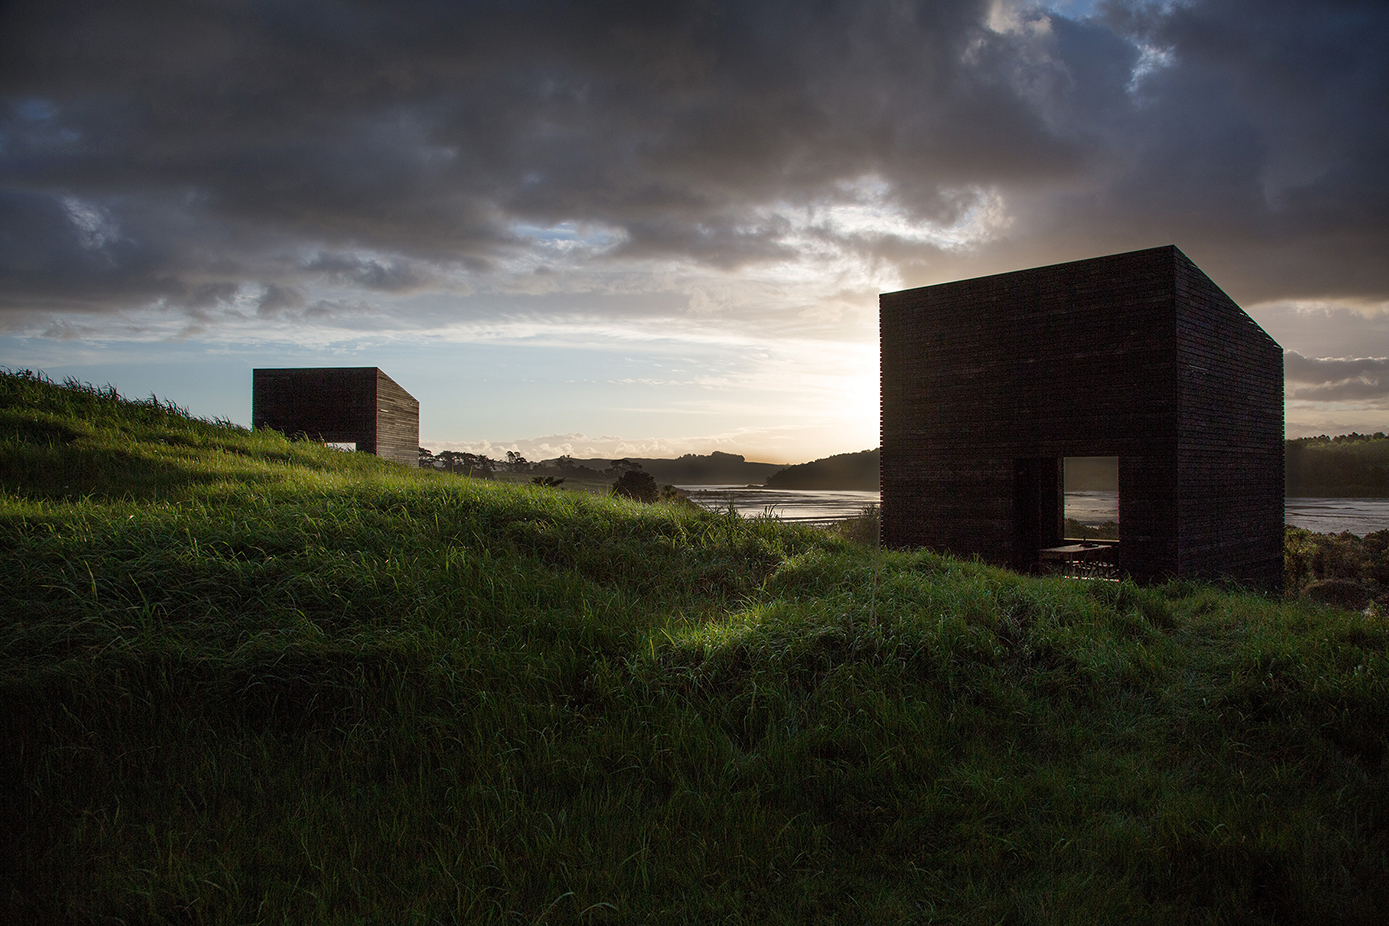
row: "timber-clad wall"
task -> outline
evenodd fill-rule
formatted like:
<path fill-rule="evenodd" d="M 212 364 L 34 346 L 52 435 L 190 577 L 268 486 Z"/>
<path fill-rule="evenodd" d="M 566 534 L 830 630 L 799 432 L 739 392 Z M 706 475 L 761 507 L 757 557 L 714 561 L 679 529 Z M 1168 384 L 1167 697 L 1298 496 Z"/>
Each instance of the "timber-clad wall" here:
<path fill-rule="evenodd" d="M 1264 586 L 1282 585 L 1283 445 L 1282 350 L 1176 247 L 1164 247 L 881 295 L 882 540 L 895 546 L 921 546 L 1024 569 L 1036 560 L 1038 547 L 1060 542 L 1060 459 L 1070 456 L 1118 456 L 1122 567 L 1137 580 L 1226 576 Z"/>
<path fill-rule="evenodd" d="M 378 368 L 376 372 L 376 454 L 416 468 L 419 464 L 419 402 Z"/>
<path fill-rule="evenodd" d="M 372 453 L 413 467 L 418 464 L 419 402 L 376 367 L 357 368 L 257 369 L 253 371 L 253 428 L 270 427 L 291 436 L 303 436 L 327 442 L 354 443 L 358 451 Z"/>

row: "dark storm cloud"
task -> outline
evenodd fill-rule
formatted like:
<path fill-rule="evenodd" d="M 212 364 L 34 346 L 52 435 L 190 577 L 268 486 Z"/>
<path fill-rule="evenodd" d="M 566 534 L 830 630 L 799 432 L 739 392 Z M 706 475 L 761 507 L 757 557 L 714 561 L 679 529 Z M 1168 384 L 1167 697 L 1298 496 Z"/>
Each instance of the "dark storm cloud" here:
<path fill-rule="evenodd" d="M 1379 2 L 1304 2 L 1300 0 L 1215 0 L 1164 4 L 1105 3 L 1103 23 L 1143 51 L 1124 107 L 1092 106 L 1076 124 L 1098 115 L 1114 128 L 1095 132 L 1114 178 L 1082 194 L 1047 202 L 1024 226 L 1036 236 L 1047 224 L 1091 251 L 1170 242 L 1180 246 L 1240 300 L 1307 297 L 1384 297 L 1389 290 L 1389 263 L 1380 258 L 1389 244 L 1389 117 L 1389 6 Z"/>
<path fill-rule="evenodd" d="M 1289 350 L 1285 355 L 1285 377 L 1290 398 L 1312 401 L 1360 402 L 1389 400 L 1389 358 L 1309 358 Z"/>
<path fill-rule="evenodd" d="M 1080 22 L 979 0 L 828 2 L 527 2 L 71 3 L 52 0 L 5 6 L 0 37 L 0 310 L 92 310 L 156 302 L 189 310 L 242 297 L 262 315 L 307 311 L 306 288 L 322 285 L 397 293 L 428 288 L 448 273 L 485 274 L 533 246 L 517 229 L 575 222 L 612 230 L 605 260 L 671 256 L 721 269 L 791 257 L 786 210 L 855 200 L 854 183 L 872 177 L 890 203 L 915 221 L 953 225 L 1001 194 L 1013 220 L 1004 238 L 963 255 L 895 236 L 845 232 L 840 243 L 926 279 L 1173 241 L 1240 297 L 1389 293 L 1386 241 L 1386 12 L 1381 3 L 1229 2 L 1102 5 L 1100 17 Z"/>
<path fill-rule="evenodd" d="M 263 317 L 271 318 L 278 317 L 302 309 L 306 301 L 303 293 L 297 288 L 272 284 L 267 286 L 264 292 L 256 302 L 257 313 Z"/>
<path fill-rule="evenodd" d="M 421 288 L 434 278 L 429 270 L 418 262 L 399 260 L 382 260 L 356 257 L 340 254 L 320 253 L 302 264 L 304 270 L 318 273 L 326 281 L 338 286 L 357 286 L 365 289 L 392 292 L 405 292 Z"/>

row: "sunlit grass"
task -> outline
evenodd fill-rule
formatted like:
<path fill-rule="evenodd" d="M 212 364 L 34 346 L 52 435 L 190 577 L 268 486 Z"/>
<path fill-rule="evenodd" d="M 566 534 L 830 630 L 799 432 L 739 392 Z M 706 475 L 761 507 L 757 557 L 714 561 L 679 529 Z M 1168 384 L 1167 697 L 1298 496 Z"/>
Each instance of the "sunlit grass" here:
<path fill-rule="evenodd" d="M 721 514 L 435 474 L 190 418 L 178 410 L 9 375 L 0 380 L 0 602 L 0 732 L 5 742 L 0 802 L 1 918 L 18 922 L 1236 922 L 1376 922 L 1389 900 L 1389 629 L 1379 617 L 1178 583 L 1158 588 L 1033 578 L 928 553 L 887 552 L 822 531 Z"/>

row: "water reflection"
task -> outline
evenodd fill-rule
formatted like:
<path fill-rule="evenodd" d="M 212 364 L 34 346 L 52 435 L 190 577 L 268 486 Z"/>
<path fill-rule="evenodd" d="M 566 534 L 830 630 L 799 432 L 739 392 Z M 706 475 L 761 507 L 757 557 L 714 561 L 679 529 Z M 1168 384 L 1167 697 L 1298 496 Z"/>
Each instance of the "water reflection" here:
<path fill-rule="evenodd" d="M 730 505 L 743 517 L 770 516 L 783 521 L 803 523 L 826 523 L 858 516 L 866 506 L 879 504 L 881 493 L 870 491 L 829 491 L 772 489 L 756 486 L 681 486 L 698 505 L 713 510 L 727 510 Z M 1369 498 L 1290 498 L 1285 501 L 1285 522 L 1290 525 L 1324 533 L 1350 532 L 1359 535 L 1389 528 L 1389 499 Z M 1091 526 L 1118 519 L 1118 492 L 1066 492 L 1066 516 Z"/>
<path fill-rule="evenodd" d="M 1377 498 L 1290 498 L 1285 500 L 1285 524 L 1321 533 L 1334 533 L 1349 532 L 1361 536 L 1376 531 L 1389 529 L 1389 499 Z"/>
<path fill-rule="evenodd" d="M 865 507 L 879 504 L 880 493 L 875 491 L 828 491 L 776 489 L 757 486 L 680 486 L 694 502 L 709 510 L 727 510 L 731 506 L 743 517 L 768 516 L 784 521 L 800 523 L 828 523 L 859 516 Z"/>
<path fill-rule="evenodd" d="M 1065 493 L 1065 517 L 1075 520 L 1085 525 L 1095 527 L 1107 522 L 1117 522 L 1119 518 L 1119 493 L 1115 491 L 1074 491 Z"/>

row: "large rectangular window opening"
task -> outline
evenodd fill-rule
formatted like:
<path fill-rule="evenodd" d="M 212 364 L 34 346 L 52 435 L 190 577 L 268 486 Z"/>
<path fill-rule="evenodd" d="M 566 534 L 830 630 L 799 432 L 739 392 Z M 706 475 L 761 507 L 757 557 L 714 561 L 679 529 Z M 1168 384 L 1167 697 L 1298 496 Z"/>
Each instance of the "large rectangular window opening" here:
<path fill-rule="evenodd" d="M 1066 457 L 1063 466 L 1064 498 L 1064 522 L 1063 533 L 1066 540 L 1119 540 L 1120 492 L 1118 477 L 1118 457 Z"/>

